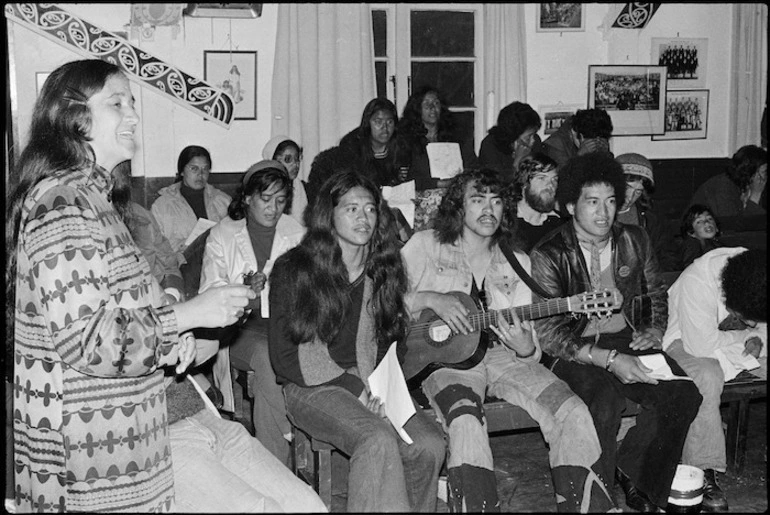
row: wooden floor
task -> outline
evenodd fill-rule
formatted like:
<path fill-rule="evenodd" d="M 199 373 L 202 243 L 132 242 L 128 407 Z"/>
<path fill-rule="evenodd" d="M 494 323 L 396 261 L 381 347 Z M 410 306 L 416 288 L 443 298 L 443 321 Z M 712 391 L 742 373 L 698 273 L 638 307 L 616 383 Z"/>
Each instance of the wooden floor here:
<path fill-rule="evenodd" d="M 546 447 L 539 430 L 526 433 L 493 437 L 491 442 L 495 463 L 495 470 L 498 483 L 498 493 L 502 503 L 501 512 L 556 512 Z M 738 477 L 729 474 L 721 477 L 720 483 L 727 496 L 730 513 L 757 513 L 766 512 L 768 508 L 767 493 L 767 404 L 765 400 L 751 402 L 747 460 L 742 474 Z M 334 495 L 332 503 L 332 512 L 345 512 L 346 495 Z M 622 490 L 616 486 L 616 496 L 623 510 L 632 511 L 625 506 Z M 448 510 L 446 504 L 439 500 L 438 511 L 445 514 Z"/>

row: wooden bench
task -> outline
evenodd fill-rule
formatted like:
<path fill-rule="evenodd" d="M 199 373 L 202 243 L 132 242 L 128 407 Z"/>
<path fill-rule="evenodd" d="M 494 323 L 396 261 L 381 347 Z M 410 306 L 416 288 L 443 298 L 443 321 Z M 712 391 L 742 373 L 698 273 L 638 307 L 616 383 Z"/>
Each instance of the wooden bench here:
<path fill-rule="evenodd" d="M 330 510 L 332 496 L 346 491 L 347 465 L 347 457 L 330 444 L 313 438 L 303 431 L 293 427 L 292 451 L 293 455 L 293 472 L 311 485 Z M 745 462 L 749 412 L 749 402 L 753 399 L 766 398 L 766 382 L 747 372 L 742 372 L 739 376 L 726 384 L 722 396 L 722 405 L 727 407 L 726 424 L 726 439 L 728 470 L 735 475 L 741 475 Z M 488 399 L 484 406 L 487 422 L 487 431 L 492 436 L 517 430 L 534 430 L 540 427 L 523 408 L 512 405 L 504 401 Z M 623 413 L 623 417 L 635 417 L 639 412 L 639 406 L 629 400 Z M 435 418 L 435 412 L 431 409 L 424 410 L 428 416 Z"/>

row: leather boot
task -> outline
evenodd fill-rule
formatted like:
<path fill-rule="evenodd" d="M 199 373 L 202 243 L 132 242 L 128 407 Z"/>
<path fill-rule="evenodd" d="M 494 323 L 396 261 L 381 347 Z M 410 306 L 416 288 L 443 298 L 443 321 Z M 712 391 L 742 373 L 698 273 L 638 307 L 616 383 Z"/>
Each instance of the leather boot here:
<path fill-rule="evenodd" d="M 702 508 L 702 512 L 728 512 L 728 504 L 724 493 L 717 482 L 717 472 L 711 468 L 704 470 L 704 482 Z"/>
<path fill-rule="evenodd" d="M 630 478 L 620 469 L 616 467 L 615 476 L 616 482 L 619 483 L 625 495 L 626 501 L 626 505 L 630 508 L 642 513 L 655 513 L 659 511 L 657 506 L 651 501 L 645 493 L 637 489 Z"/>

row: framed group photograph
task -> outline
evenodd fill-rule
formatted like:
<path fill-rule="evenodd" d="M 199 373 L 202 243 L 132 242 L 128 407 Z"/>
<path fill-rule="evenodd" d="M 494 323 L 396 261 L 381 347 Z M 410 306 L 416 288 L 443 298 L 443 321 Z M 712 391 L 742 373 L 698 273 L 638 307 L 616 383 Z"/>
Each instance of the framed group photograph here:
<path fill-rule="evenodd" d="M 584 31 L 585 27 L 584 4 L 578 3 L 541 3 L 536 5 L 537 11 L 537 15 L 536 32 L 542 32 Z"/>
<path fill-rule="evenodd" d="M 652 38 L 651 61 L 667 68 L 668 89 L 687 89 L 702 88 L 706 85 L 707 51 L 708 38 Z"/>
<path fill-rule="evenodd" d="M 634 65 L 589 65 L 588 108 L 599 108 L 607 111 L 613 122 L 613 135 L 651 135 L 664 133 L 664 119 L 666 84 L 666 66 Z"/>
<path fill-rule="evenodd" d="M 257 51 L 204 51 L 204 79 L 214 86 L 224 91 L 232 98 L 234 106 L 234 120 L 257 120 L 256 104 L 257 86 Z"/>
<path fill-rule="evenodd" d="M 555 105 L 544 105 L 538 107 L 538 112 L 542 118 L 542 125 L 546 136 L 554 133 L 558 131 L 562 124 L 578 110 L 585 107 L 579 104 L 560 104 Z"/>
<path fill-rule="evenodd" d="M 673 140 L 707 139 L 707 128 L 709 96 L 709 90 L 674 90 L 667 91 L 665 113 L 665 133 L 661 135 L 652 135 L 652 141 Z"/>

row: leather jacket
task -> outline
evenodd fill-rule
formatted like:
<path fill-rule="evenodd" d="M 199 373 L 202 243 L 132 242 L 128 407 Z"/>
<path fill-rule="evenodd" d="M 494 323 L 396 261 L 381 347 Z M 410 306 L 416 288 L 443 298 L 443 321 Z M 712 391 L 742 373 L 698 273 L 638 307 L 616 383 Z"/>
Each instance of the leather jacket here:
<path fill-rule="evenodd" d="M 640 331 L 649 327 L 657 328 L 665 333 L 668 316 L 668 307 L 666 286 L 648 235 L 643 228 L 615 222 L 611 230 L 613 248 L 612 265 L 615 285 L 623 296 L 622 311 L 636 326 L 631 328 Z M 578 242 L 573 223 L 568 222 L 539 242 L 530 253 L 532 277 L 551 297 L 566 297 L 592 290 L 588 268 Z M 586 315 L 575 316 L 570 313 L 536 320 L 535 325 L 543 351 L 553 358 L 559 358 L 572 361 L 583 343 L 580 337 L 589 321 Z M 541 301 L 539 297 L 533 292 L 533 302 Z"/>

